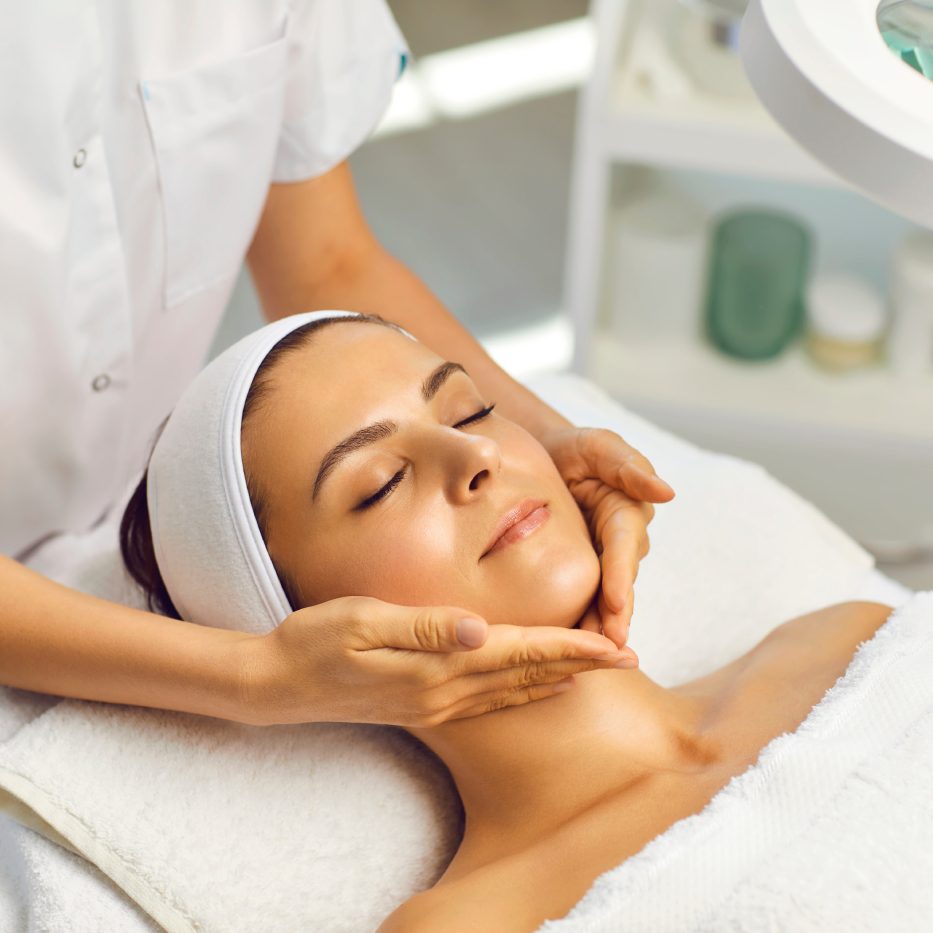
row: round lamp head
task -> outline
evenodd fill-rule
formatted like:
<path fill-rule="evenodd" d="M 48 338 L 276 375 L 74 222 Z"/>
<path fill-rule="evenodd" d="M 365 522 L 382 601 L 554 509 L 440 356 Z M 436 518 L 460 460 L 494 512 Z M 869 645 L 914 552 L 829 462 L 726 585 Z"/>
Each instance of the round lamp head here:
<path fill-rule="evenodd" d="M 740 53 L 750 82 L 764 105 L 791 136 L 839 176 L 890 209 L 922 225 L 933 228 L 933 83 L 924 72 L 932 47 L 926 41 L 933 36 L 932 0 L 798 0 L 751 0 L 740 33 Z"/>
<path fill-rule="evenodd" d="M 933 79 L 933 0 L 880 0 L 877 15 L 878 28 L 890 49 L 902 60 L 924 76 Z"/>

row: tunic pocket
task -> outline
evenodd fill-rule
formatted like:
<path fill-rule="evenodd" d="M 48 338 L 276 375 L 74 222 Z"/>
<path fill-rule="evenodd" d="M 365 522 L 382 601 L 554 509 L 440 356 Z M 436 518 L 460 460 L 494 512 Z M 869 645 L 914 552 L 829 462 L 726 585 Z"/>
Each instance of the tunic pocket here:
<path fill-rule="evenodd" d="M 202 66 L 162 78 L 139 82 L 158 169 L 164 230 L 164 305 L 167 310 L 224 278 L 237 274 L 260 218 L 271 179 L 282 124 L 287 68 L 287 40 L 284 36 L 271 43 L 223 61 Z"/>

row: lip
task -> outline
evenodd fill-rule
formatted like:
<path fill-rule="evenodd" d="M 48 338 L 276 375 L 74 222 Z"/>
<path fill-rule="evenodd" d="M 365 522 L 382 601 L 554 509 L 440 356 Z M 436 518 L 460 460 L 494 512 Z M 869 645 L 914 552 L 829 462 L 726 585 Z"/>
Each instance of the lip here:
<path fill-rule="evenodd" d="M 549 519 L 550 511 L 546 501 L 538 499 L 526 499 L 507 511 L 498 522 L 480 559 L 482 559 L 492 553 L 529 536 Z"/>

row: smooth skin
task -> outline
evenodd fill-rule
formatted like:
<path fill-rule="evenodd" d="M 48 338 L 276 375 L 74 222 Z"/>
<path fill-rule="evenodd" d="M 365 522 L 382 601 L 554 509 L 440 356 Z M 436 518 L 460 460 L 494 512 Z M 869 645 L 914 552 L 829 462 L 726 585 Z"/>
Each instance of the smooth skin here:
<path fill-rule="evenodd" d="M 585 894 L 599 875 L 621 864 L 678 821 L 702 811 L 718 791 L 756 762 L 762 749 L 774 738 L 795 730 L 846 669 L 858 645 L 872 637 L 892 611 L 884 604 L 853 602 L 826 607 L 783 624 L 747 654 L 705 677 L 664 689 L 640 671 L 597 671 L 579 676 L 577 688 L 555 699 L 423 730 L 409 730 L 442 757 L 454 777 L 466 810 L 466 831 L 457 854 L 435 886 L 403 903 L 381 926 L 378 933 L 532 933 L 546 920 L 564 917 Z"/>
<path fill-rule="evenodd" d="M 288 574 L 307 604 L 351 594 L 415 606 L 451 599 L 491 622 L 491 636 L 534 623 L 573 630 L 601 583 L 598 560 L 576 503 L 542 445 L 523 428 L 498 413 L 467 374 L 446 367 L 446 378 L 430 399 L 424 391 L 446 362 L 426 348 L 384 327 L 347 323 L 320 330 L 309 343 L 276 362 L 263 401 L 245 427 L 243 461 L 266 502 L 267 544 L 276 564 Z M 407 728 L 446 763 L 463 802 L 467 828 L 457 854 L 435 886 L 404 904 L 382 925 L 384 933 L 434 933 L 438 931 L 528 931 L 568 911 L 600 873 L 623 861 L 676 821 L 702 809 L 717 791 L 752 764 L 768 740 L 795 729 L 847 666 L 858 644 L 872 636 L 891 611 L 883 604 L 847 603 L 819 610 L 778 627 L 751 651 L 711 674 L 667 689 L 639 670 L 599 670 L 575 678 L 577 687 L 547 702 L 508 707 L 480 716 L 450 716 Z M 520 502 L 540 503 L 545 519 L 493 549 L 500 517 Z M 323 481 L 318 478 L 331 450 L 362 429 L 370 440 L 341 459 Z M 445 704 L 469 703 L 439 665 L 433 689 Z M 469 676 L 481 683 L 495 675 L 473 672 Z"/>
<path fill-rule="evenodd" d="M 549 697 L 555 683 L 572 673 L 623 661 L 639 559 L 647 552 L 647 525 L 653 514 L 652 502 L 668 501 L 674 495 L 644 457 L 611 432 L 575 428 L 501 370 L 420 281 L 377 243 L 361 214 L 348 167 L 344 163 L 319 178 L 291 185 L 272 185 L 247 259 L 269 321 L 297 312 L 334 307 L 382 313 L 467 367 L 487 395 L 542 442 L 582 504 L 602 555 L 603 585 L 597 610 L 590 613 L 581 632 L 525 628 L 491 638 L 486 620 L 474 615 L 462 643 L 457 633 L 464 613 L 457 607 L 400 607 L 358 599 L 342 600 L 292 614 L 271 636 L 249 636 L 184 624 L 91 597 L 54 583 L 6 557 L 0 557 L 0 684 L 51 694 L 182 711 L 259 724 L 289 721 L 358 721 L 405 725 Z M 476 668 L 499 677 L 496 690 L 476 692 L 474 704 L 445 704 L 432 689 L 439 663 L 465 694 L 471 684 L 459 661 L 468 654 Z M 402 684 L 386 699 L 386 684 Z"/>
<path fill-rule="evenodd" d="M 301 604 L 312 607 L 346 597 L 366 597 L 397 605 L 457 604 L 462 612 L 492 624 L 485 646 L 467 655 L 425 657 L 421 673 L 442 711 L 426 724 L 507 705 L 504 690 L 520 688 L 508 673 L 487 668 L 493 653 L 523 642 L 527 632 L 560 643 L 569 617 L 578 622 L 587 612 L 600 585 L 600 568 L 581 512 L 547 452 L 530 433 L 492 409 L 468 374 L 392 328 L 347 322 L 316 332 L 308 346 L 287 355 L 273 368 L 269 383 L 273 404 L 260 403 L 248 420 L 243 435 L 244 464 L 263 500 L 268 549 L 275 563 L 296 584 Z M 520 558 L 521 549 L 484 554 L 502 517 L 523 502 L 540 502 L 547 521 L 539 533 L 554 544 L 550 549 L 536 549 L 534 598 L 512 586 L 515 569 L 507 554 Z M 369 432 L 370 442 L 344 457 L 322 480 L 317 478 L 328 454 L 358 432 Z M 370 639 L 369 654 L 356 657 L 378 665 L 408 661 L 406 652 L 379 650 Z M 622 662 L 635 667 L 636 658 L 627 647 L 619 660 L 608 654 L 603 667 Z M 429 401 L 423 395 L 436 372 L 445 378 Z M 571 661 L 553 669 L 564 677 L 575 673 Z M 379 702 L 394 702 L 391 680 Z M 594 633 L 580 632 L 581 637 L 602 638 Z"/>

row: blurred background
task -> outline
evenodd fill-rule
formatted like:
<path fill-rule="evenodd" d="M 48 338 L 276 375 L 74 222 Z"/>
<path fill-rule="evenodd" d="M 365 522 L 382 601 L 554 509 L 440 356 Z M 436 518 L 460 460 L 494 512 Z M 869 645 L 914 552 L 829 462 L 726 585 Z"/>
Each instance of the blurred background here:
<path fill-rule="evenodd" d="M 747 0 L 634 0 L 589 4 L 581 0 L 446 0 L 436 3 L 388 0 L 413 55 L 380 128 L 350 160 L 362 205 L 380 242 L 415 271 L 516 377 L 576 367 L 633 410 L 703 446 L 753 459 L 813 502 L 877 555 L 882 569 L 914 588 L 933 589 L 933 235 L 869 201 L 818 164 L 780 129 L 757 102 L 736 54 L 737 28 Z M 215 344 L 215 353 L 262 322 L 256 296 L 244 270 Z"/>

